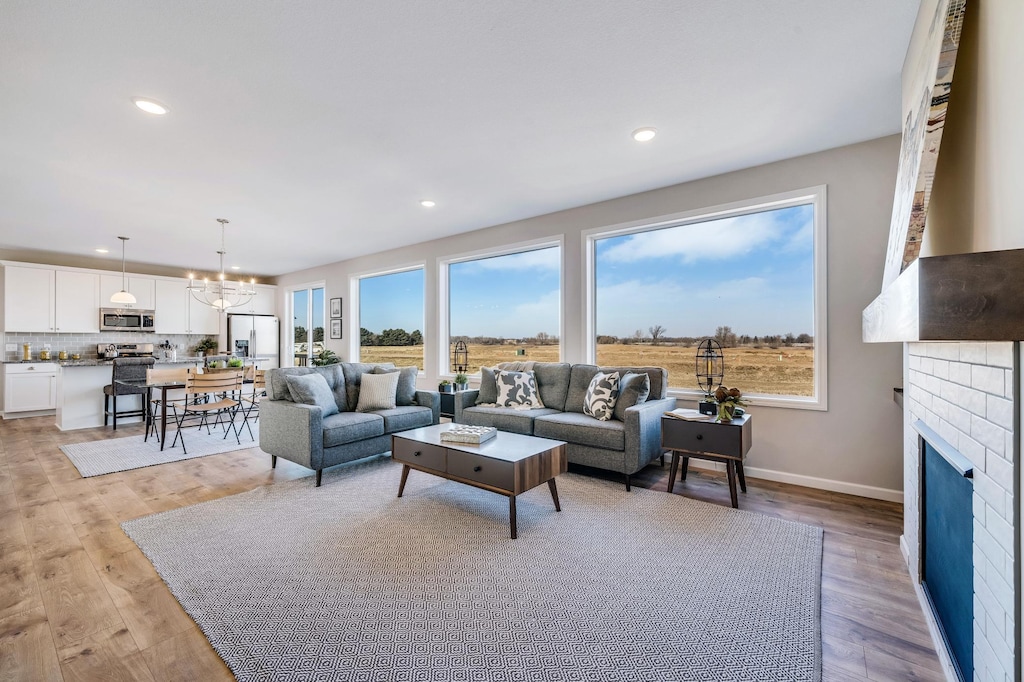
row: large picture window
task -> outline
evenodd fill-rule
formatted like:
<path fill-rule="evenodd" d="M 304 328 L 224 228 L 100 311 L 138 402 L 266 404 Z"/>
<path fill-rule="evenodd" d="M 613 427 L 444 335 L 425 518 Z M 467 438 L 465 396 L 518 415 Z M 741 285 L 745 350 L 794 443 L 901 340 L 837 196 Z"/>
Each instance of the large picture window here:
<path fill-rule="evenodd" d="M 359 294 L 360 358 L 361 362 L 385 363 L 390 362 L 400 367 L 414 365 L 424 370 L 424 347 L 423 332 L 424 310 L 424 272 L 422 267 L 404 271 L 359 278 Z"/>
<path fill-rule="evenodd" d="M 689 390 L 698 391 L 694 374 L 696 346 L 703 338 L 715 338 L 725 350 L 725 384 L 750 396 L 824 409 L 824 188 L 687 217 L 657 225 L 589 236 L 593 263 L 593 354 L 598 364 L 659 366 L 668 369 L 670 386 L 684 394 Z"/>
<path fill-rule="evenodd" d="M 307 366 L 324 348 L 324 288 L 319 286 L 293 290 L 291 304 L 292 314 L 290 339 L 293 351 L 293 366 Z"/>
<path fill-rule="evenodd" d="M 561 247 L 555 245 L 515 252 L 450 262 L 447 270 L 449 342 L 466 341 L 469 353 L 469 373 L 476 373 L 480 367 L 510 361 L 560 361 L 561 269 Z M 452 354 L 448 352 L 449 366 Z"/>

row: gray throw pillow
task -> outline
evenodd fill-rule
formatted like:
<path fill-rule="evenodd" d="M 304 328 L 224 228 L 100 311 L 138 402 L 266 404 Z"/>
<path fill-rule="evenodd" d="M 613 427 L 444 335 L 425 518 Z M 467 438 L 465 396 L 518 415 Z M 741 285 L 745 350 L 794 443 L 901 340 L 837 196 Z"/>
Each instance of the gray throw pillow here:
<path fill-rule="evenodd" d="M 650 393 L 650 376 L 646 373 L 625 373 L 619 381 L 618 394 L 614 408 L 614 419 L 624 422 L 626 409 L 646 401 Z"/>
<path fill-rule="evenodd" d="M 324 417 L 335 414 L 339 412 L 335 398 L 325 378 L 319 374 L 307 374 L 305 375 L 286 375 L 285 380 L 293 402 L 298 403 L 319 406 Z"/>
<path fill-rule="evenodd" d="M 416 381 L 419 370 L 418 366 L 414 366 L 399 368 L 390 368 L 378 366 L 370 372 L 374 374 L 399 373 L 399 378 L 396 393 L 396 406 L 408 406 L 415 405 L 416 389 Z"/>
<path fill-rule="evenodd" d="M 357 409 L 358 413 L 379 410 L 392 409 L 396 408 L 396 393 L 400 375 L 396 372 L 377 374 L 371 372 L 363 374 L 362 378 Z"/>
<path fill-rule="evenodd" d="M 497 402 L 498 394 L 498 390 L 496 382 L 496 374 L 497 368 L 491 367 L 481 367 L 481 379 L 476 404 L 493 404 Z"/>
<path fill-rule="evenodd" d="M 619 377 L 618 372 L 604 373 L 599 372 L 591 381 L 584 400 L 584 414 L 594 417 L 599 420 L 606 421 L 612 419 L 618 391 Z"/>

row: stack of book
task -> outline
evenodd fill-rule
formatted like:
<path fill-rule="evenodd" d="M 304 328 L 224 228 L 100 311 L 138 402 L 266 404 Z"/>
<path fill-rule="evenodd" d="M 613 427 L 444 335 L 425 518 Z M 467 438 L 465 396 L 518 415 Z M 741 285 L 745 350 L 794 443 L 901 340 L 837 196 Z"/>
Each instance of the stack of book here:
<path fill-rule="evenodd" d="M 497 430 L 495 427 L 475 426 L 459 424 L 452 426 L 449 430 L 445 431 L 440 434 L 440 440 L 444 442 L 454 442 L 472 444 L 480 444 L 496 436 Z"/>
<path fill-rule="evenodd" d="M 717 414 L 701 414 L 698 410 L 681 408 L 678 408 L 673 410 L 664 412 L 664 416 L 691 421 L 712 422 L 717 421 Z"/>

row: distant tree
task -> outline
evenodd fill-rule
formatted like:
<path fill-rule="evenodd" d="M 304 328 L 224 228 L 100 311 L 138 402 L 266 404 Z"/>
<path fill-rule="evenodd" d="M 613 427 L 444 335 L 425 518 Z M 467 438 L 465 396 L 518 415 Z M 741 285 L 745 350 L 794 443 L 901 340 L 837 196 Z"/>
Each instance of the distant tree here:
<path fill-rule="evenodd" d="M 633 335 L 633 339 L 634 343 L 642 343 L 644 337 L 643 330 L 637 329 Z"/>
<path fill-rule="evenodd" d="M 615 336 L 605 335 L 598 335 L 596 339 L 596 344 L 619 344 L 619 338 Z"/>
<path fill-rule="evenodd" d="M 422 334 L 420 330 L 415 330 L 410 333 L 410 345 L 423 345 L 424 342 Z"/>
<path fill-rule="evenodd" d="M 796 338 L 796 342 L 802 344 L 806 344 L 813 343 L 813 337 L 806 333 L 800 333 Z"/>
<path fill-rule="evenodd" d="M 313 329 L 313 342 L 323 342 L 324 338 L 324 329 L 321 325 Z"/>
<path fill-rule="evenodd" d="M 294 342 L 308 342 L 307 333 L 308 335 L 307 329 L 303 326 L 294 326 Z"/>
<path fill-rule="evenodd" d="M 538 345 L 546 345 L 548 342 L 550 337 L 546 332 L 540 331 L 542 332 L 538 332 L 535 338 Z"/>
<path fill-rule="evenodd" d="M 734 347 L 736 344 L 737 337 L 730 326 L 720 326 L 716 328 L 715 339 L 722 347 Z"/>
<path fill-rule="evenodd" d="M 649 327 L 648 331 L 649 331 L 653 344 L 658 344 L 666 330 L 662 325 L 656 325 Z"/>
<path fill-rule="evenodd" d="M 791 333 L 787 333 L 782 341 L 785 346 L 792 346 L 796 341 L 795 336 Z"/>
<path fill-rule="evenodd" d="M 386 329 L 381 332 L 379 340 L 379 345 L 386 346 L 403 346 L 412 345 L 410 334 L 403 329 L 398 328 L 394 329 Z"/>
<path fill-rule="evenodd" d="M 372 332 L 365 328 L 360 328 L 360 346 L 375 346 L 380 345 L 378 336 Z"/>

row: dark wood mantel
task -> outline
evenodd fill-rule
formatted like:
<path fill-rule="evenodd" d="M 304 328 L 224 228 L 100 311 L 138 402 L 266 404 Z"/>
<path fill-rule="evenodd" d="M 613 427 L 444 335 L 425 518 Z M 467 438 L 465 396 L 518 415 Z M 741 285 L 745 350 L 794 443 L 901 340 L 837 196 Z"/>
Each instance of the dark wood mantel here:
<path fill-rule="evenodd" d="M 863 311 L 862 339 L 866 342 L 953 341 L 1011 341 L 1024 340 L 1024 249 L 1017 249 L 919 258 L 912 263 Z"/>

